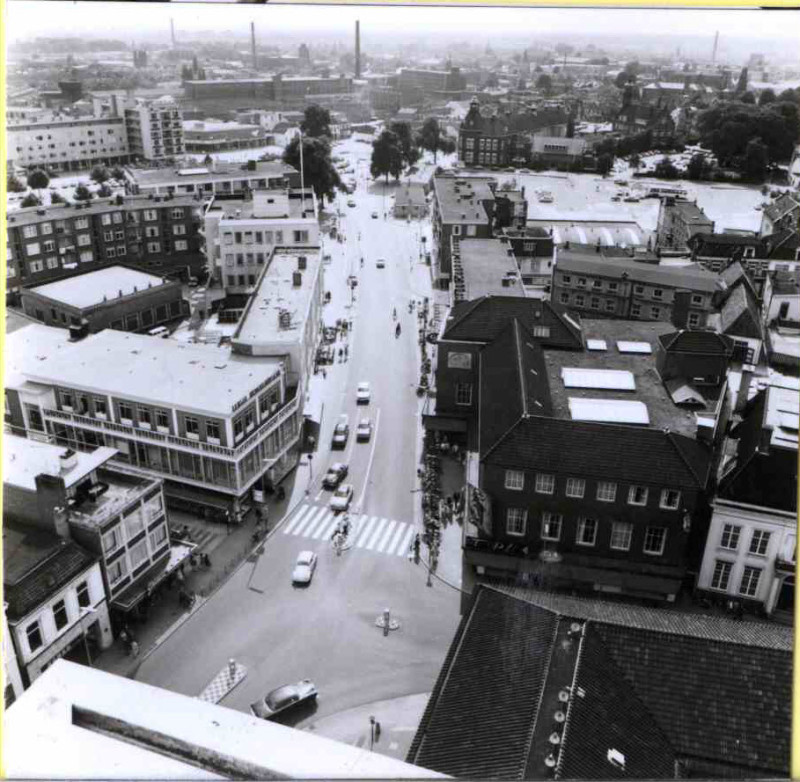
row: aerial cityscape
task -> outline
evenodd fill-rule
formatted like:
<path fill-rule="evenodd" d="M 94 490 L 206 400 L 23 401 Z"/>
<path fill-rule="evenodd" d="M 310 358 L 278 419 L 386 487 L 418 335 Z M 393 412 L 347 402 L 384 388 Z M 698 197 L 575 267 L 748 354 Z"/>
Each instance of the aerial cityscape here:
<path fill-rule="evenodd" d="M 8 778 L 246 779 L 303 778 L 657 779 L 790 777 L 792 661 L 796 573 L 800 364 L 800 11 L 445 8 L 19 2 L 8 3 L 6 70 L 6 329 L 3 356 L 3 751 Z"/>

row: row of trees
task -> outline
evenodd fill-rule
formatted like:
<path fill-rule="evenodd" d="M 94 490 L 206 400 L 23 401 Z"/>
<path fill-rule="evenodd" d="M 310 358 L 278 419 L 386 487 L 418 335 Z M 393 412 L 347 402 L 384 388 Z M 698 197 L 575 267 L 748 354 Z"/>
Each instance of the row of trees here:
<path fill-rule="evenodd" d="M 413 135 L 411 127 L 408 123 L 400 122 L 392 123 L 389 128 L 384 130 L 374 142 L 370 171 L 373 177 L 385 176 L 387 182 L 390 175 L 397 180 L 405 168 L 413 166 L 420 158 L 423 150 L 431 152 L 434 156 L 434 164 L 438 158 L 438 153 L 449 154 L 455 151 L 455 142 L 444 136 L 436 118 L 428 118 L 417 135 Z"/>

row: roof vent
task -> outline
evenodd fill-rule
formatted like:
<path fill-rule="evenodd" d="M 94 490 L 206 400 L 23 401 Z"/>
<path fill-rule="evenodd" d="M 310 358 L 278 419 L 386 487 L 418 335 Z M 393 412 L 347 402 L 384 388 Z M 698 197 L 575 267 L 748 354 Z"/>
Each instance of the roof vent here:
<path fill-rule="evenodd" d="M 558 695 L 558 700 L 563 703 L 568 703 L 570 696 L 569 690 L 565 688 L 560 691 Z"/>
<path fill-rule="evenodd" d="M 77 453 L 71 449 L 67 449 L 59 458 L 60 471 L 64 473 L 68 472 L 74 468 L 77 464 L 78 458 Z"/>
<path fill-rule="evenodd" d="M 554 731 L 550 735 L 548 740 L 550 744 L 557 745 L 561 743 L 561 738 L 558 733 Z"/>
<path fill-rule="evenodd" d="M 625 757 L 622 753 L 615 749 L 612 748 L 607 751 L 607 759 L 609 763 L 619 769 L 624 770 L 625 768 Z"/>
<path fill-rule="evenodd" d="M 556 765 L 556 759 L 552 752 L 546 756 L 544 761 L 546 766 L 549 768 L 554 768 Z"/>
<path fill-rule="evenodd" d="M 565 720 L 565 713 L 560 710 L 555 712 L 554 717 L 556 723 L 563 723 Z"/>

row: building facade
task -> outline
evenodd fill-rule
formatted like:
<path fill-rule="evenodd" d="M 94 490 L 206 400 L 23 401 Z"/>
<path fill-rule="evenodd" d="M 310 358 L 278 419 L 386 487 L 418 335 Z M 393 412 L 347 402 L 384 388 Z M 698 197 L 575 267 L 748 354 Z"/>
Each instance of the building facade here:
<path fill-rule="evenodd" d="M 714 234 L 714 224 L 696 204 L 684 201 L 678 201 L 665 197 L 661 202 L 658 222 L 656 243 L 658 247 L 670 250 L 688 251 L 690 239 L 697 233 Z"/>
<path fill-rule="evenodd" d="M 182 113 L 174 99 L 168 96 L 164 96 L 155 100 L 133 99 L 125 102 L 124 117 L 130 151 L 135 158 L 156 162 L 164 161 L 185 154 L 185 148 L 183 136 Z"/>

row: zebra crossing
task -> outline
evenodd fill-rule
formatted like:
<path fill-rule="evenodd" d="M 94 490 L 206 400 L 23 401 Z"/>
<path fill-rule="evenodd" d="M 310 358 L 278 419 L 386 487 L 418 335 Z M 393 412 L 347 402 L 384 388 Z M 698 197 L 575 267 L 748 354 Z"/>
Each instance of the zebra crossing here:
<path fill-rule="evenodd" d="M 401 556 L 408 555 L 416 530 L 412 524 L 378 516 L 350 514 L 351 528 L 350 537 L 352 547 L 391 556 Z M 283 529 L 283 534 L 314 540 L 329 540 L 341 518 L 341 515 L 336 515 L 326 506 L 304 504 Z"/>

